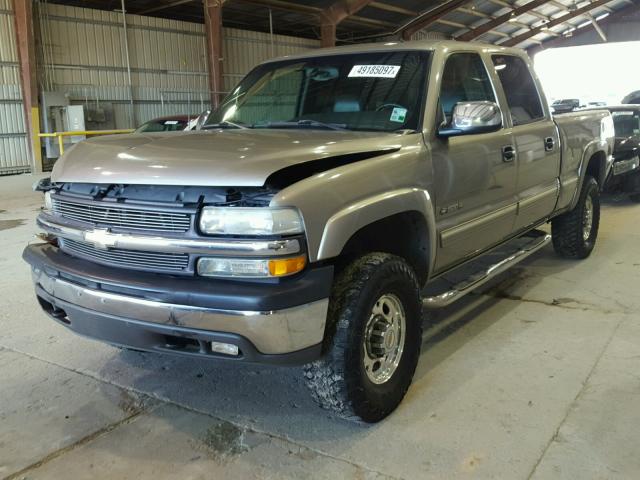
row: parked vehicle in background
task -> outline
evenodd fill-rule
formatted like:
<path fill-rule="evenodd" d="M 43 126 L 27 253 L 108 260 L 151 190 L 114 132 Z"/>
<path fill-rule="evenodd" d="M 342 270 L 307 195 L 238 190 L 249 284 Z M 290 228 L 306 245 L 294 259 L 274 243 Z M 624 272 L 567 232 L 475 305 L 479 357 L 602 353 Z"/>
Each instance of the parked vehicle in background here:
<path fill-rule="evenodd" d="M 580 107 L 580 103 L 579 99 L 561 99 L 554 101 L 551 105 L 552 113 L 557 114 L 572 112 Z"/>
<path fill-rule="evenodd" d="M 640 202 L 640 105 L 630 105 L 614 106 L 608 107 L 613 117 L 615 133 L 614 160 L 611 172 L 605 186 L 607 192 L 622 192 L 629 193 L 629 197 L 632 201 Z"/>
<path fill-rule="evenodd" d="M 207 121 L 211 113 L 211 110 L 204 110 L 198 117 L 195 128 L 197 130 L 201 130 L 203 126 Z"/>
<path fill-rule="evenodd" d="M 529 58 L 523 50 L 453 40 L 344 46 L 269 61 L 254 68 L 210 116 L 201 132 L 119 136 L 87 140 L 65 154 L 39 189 L 45 192 L 45 207 L 38 218 L 44 243 L 28 245 L 23 256 L 31 266 L 38 302 L 52 319 L 79 334 L 130 348 L 208 358 L 283 364 L 305 364 L 304 377 L 317 403 L 342 416 L 375 423 L 393 411 L 409 389 L 422 347 L 423 308 L 436 309 L 448 305 L 551 242 L 559 256 L 576 259 L 588 258 L 596 243 L 600 215 L 599 192 L 608 174 L 613 146 L 613 122 L 607 110 L 570 113 L 553 119 Z M 457 273 L 459 279 L 434 292 L 435 280 Z M 552 237 L 535 228 L 550 221 Z M 461 279 L 460 266 L 476 269 Z M 496 248 L 508 250 L 498 261 Z"/>
<path fill-rule="evenodd" d="M 198 119 L 198 115 L 172 115 L 153 119 L 143 124 L 136 129 L 134 133 L 174 132 L 194 130 Z"/>
<path fill-rule="evenodd" d="M 634 91 L 624 97 L 621 103 L 624 104 L 640 104 L 640 90 L 636 91 Z"/>
<path fill-rule="evenodd" d="M 602 107 L 606 107 L 607 103 L 603 101 L 591 101 L 593 102 L 588 102 L 586 106 L 590 108 Z"/>

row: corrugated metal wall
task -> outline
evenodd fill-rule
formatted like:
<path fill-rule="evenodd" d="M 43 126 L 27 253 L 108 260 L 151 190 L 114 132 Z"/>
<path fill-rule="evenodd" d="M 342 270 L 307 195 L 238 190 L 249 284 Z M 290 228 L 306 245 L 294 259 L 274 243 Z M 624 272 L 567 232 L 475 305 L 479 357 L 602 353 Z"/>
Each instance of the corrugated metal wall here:
<path fill-rule="evenodd" d="M 16 48 L 12 5 L 10 0 L 0 0 L 0 174 L 18 173 L 30 170 L 27 140 L 22 106 L 19 77 L 18 61 Z"/>
<path fill-rule="evenodd" d="M 199 24 L 127 14 L 127 24 L 132 80 L 132 89 L 128 82 L 122 16 L 116 12 L 110 12 L 51 4 L 43 4 L 40 22 L 43 41 L 46 89 L 67 92 L 73 103 L 87 103 L 87 111 L 101 108 L 113 111 L 113 122 L 104 128 L 125 128 L 133 126 L 130 101 L 133 94 L 135 125 L 155 117 L 177 113 L 198 113 L 209 106 L 210 96 L 208 89 L 204 26 Z M 319 41 L 275 35 L 272 46 L 269 34 L 232 29 L 224 29 L 225 52 L 223 57 L 224 89 L 228 90 L 256 64 L 271 57 L 288 54 L 319 46 Z"/>

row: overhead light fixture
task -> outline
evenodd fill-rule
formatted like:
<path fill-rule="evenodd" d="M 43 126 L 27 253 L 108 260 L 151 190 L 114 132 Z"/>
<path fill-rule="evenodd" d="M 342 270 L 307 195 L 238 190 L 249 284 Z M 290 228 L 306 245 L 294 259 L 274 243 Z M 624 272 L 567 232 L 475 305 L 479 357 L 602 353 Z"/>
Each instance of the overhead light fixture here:
<path fill-rule="evenodd" d="M 589 25 L 592 23 L 591 20 L 588 20 L 578 25 L 577 28 L 579 29 Z"/>
<path fill-rule="evenodd" d="M 599 21 L 609 16 L 610 14 L 611 13 L 607 12 L 603 14 L 602 14 L 595 18 L 596 21 Z"/>

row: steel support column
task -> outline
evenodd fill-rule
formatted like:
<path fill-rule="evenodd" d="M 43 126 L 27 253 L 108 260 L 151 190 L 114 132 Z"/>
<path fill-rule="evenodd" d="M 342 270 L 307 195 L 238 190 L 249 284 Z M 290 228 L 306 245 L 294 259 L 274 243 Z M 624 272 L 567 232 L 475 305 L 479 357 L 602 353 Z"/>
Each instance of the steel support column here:
<path fill-rule="evenodd" d="M 348 17 L 353 15 L 373 1 L 374 0 L 337 0 L 328 7 L 320 12 L 321 47 L 331 47 L 335 46 L 336 40 L 336 28 L 339 23 Z"/>
<path fill-rule="evenodd" d="M 16 36 L 16 42 L 19 61 L 20 78 L 23 102 L 25 125 L 29 140 L 30 156 L 30 161 L 32 172 L 39 173 L 43 170 L 40 140 L 38 136 L 40 129 L 36 56 L 32 4 L 31 0 L 13 0 L 14 17 Z"/>
<path fill-rule="evenodd" d="M 207 64 L 209 76 L 209 89 L 211 93 L 211 100 L 212 108 L 217 108 L 221 99 L 221 93 L 224 89 L 223 84 L 223 44 L 222 21 L 222 7 L 225 0 L 204 0 L 204 11 L 206 38 Z"/>

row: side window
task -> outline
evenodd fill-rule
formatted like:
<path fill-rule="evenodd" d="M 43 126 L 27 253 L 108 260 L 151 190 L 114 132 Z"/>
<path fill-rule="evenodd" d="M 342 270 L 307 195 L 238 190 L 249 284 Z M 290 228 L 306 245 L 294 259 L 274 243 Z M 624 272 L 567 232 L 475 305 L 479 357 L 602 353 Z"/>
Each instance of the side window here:
<path fill-rule="evenodd" d="M 495 102 L 495 98 L 489 77 L 480 56 L 475 53 L 457 53 L 451 55 L 446 61 L 443 74 L 440 95 L 440 104 L 447 123 L 450 122 L 455 103 L 469 101 L 490 101 Z"/>
<path fill-rule="evenodd" d="M 524 124 L 544 118 L 544 113 L 539 95 L 536 86 L 526 63 L 520 58 L 516 56 L 504 55 L 494 55 L 492 58 L 495 69 L 502 85 L 511 114 L 512 122 L 514 126 Z"/>

